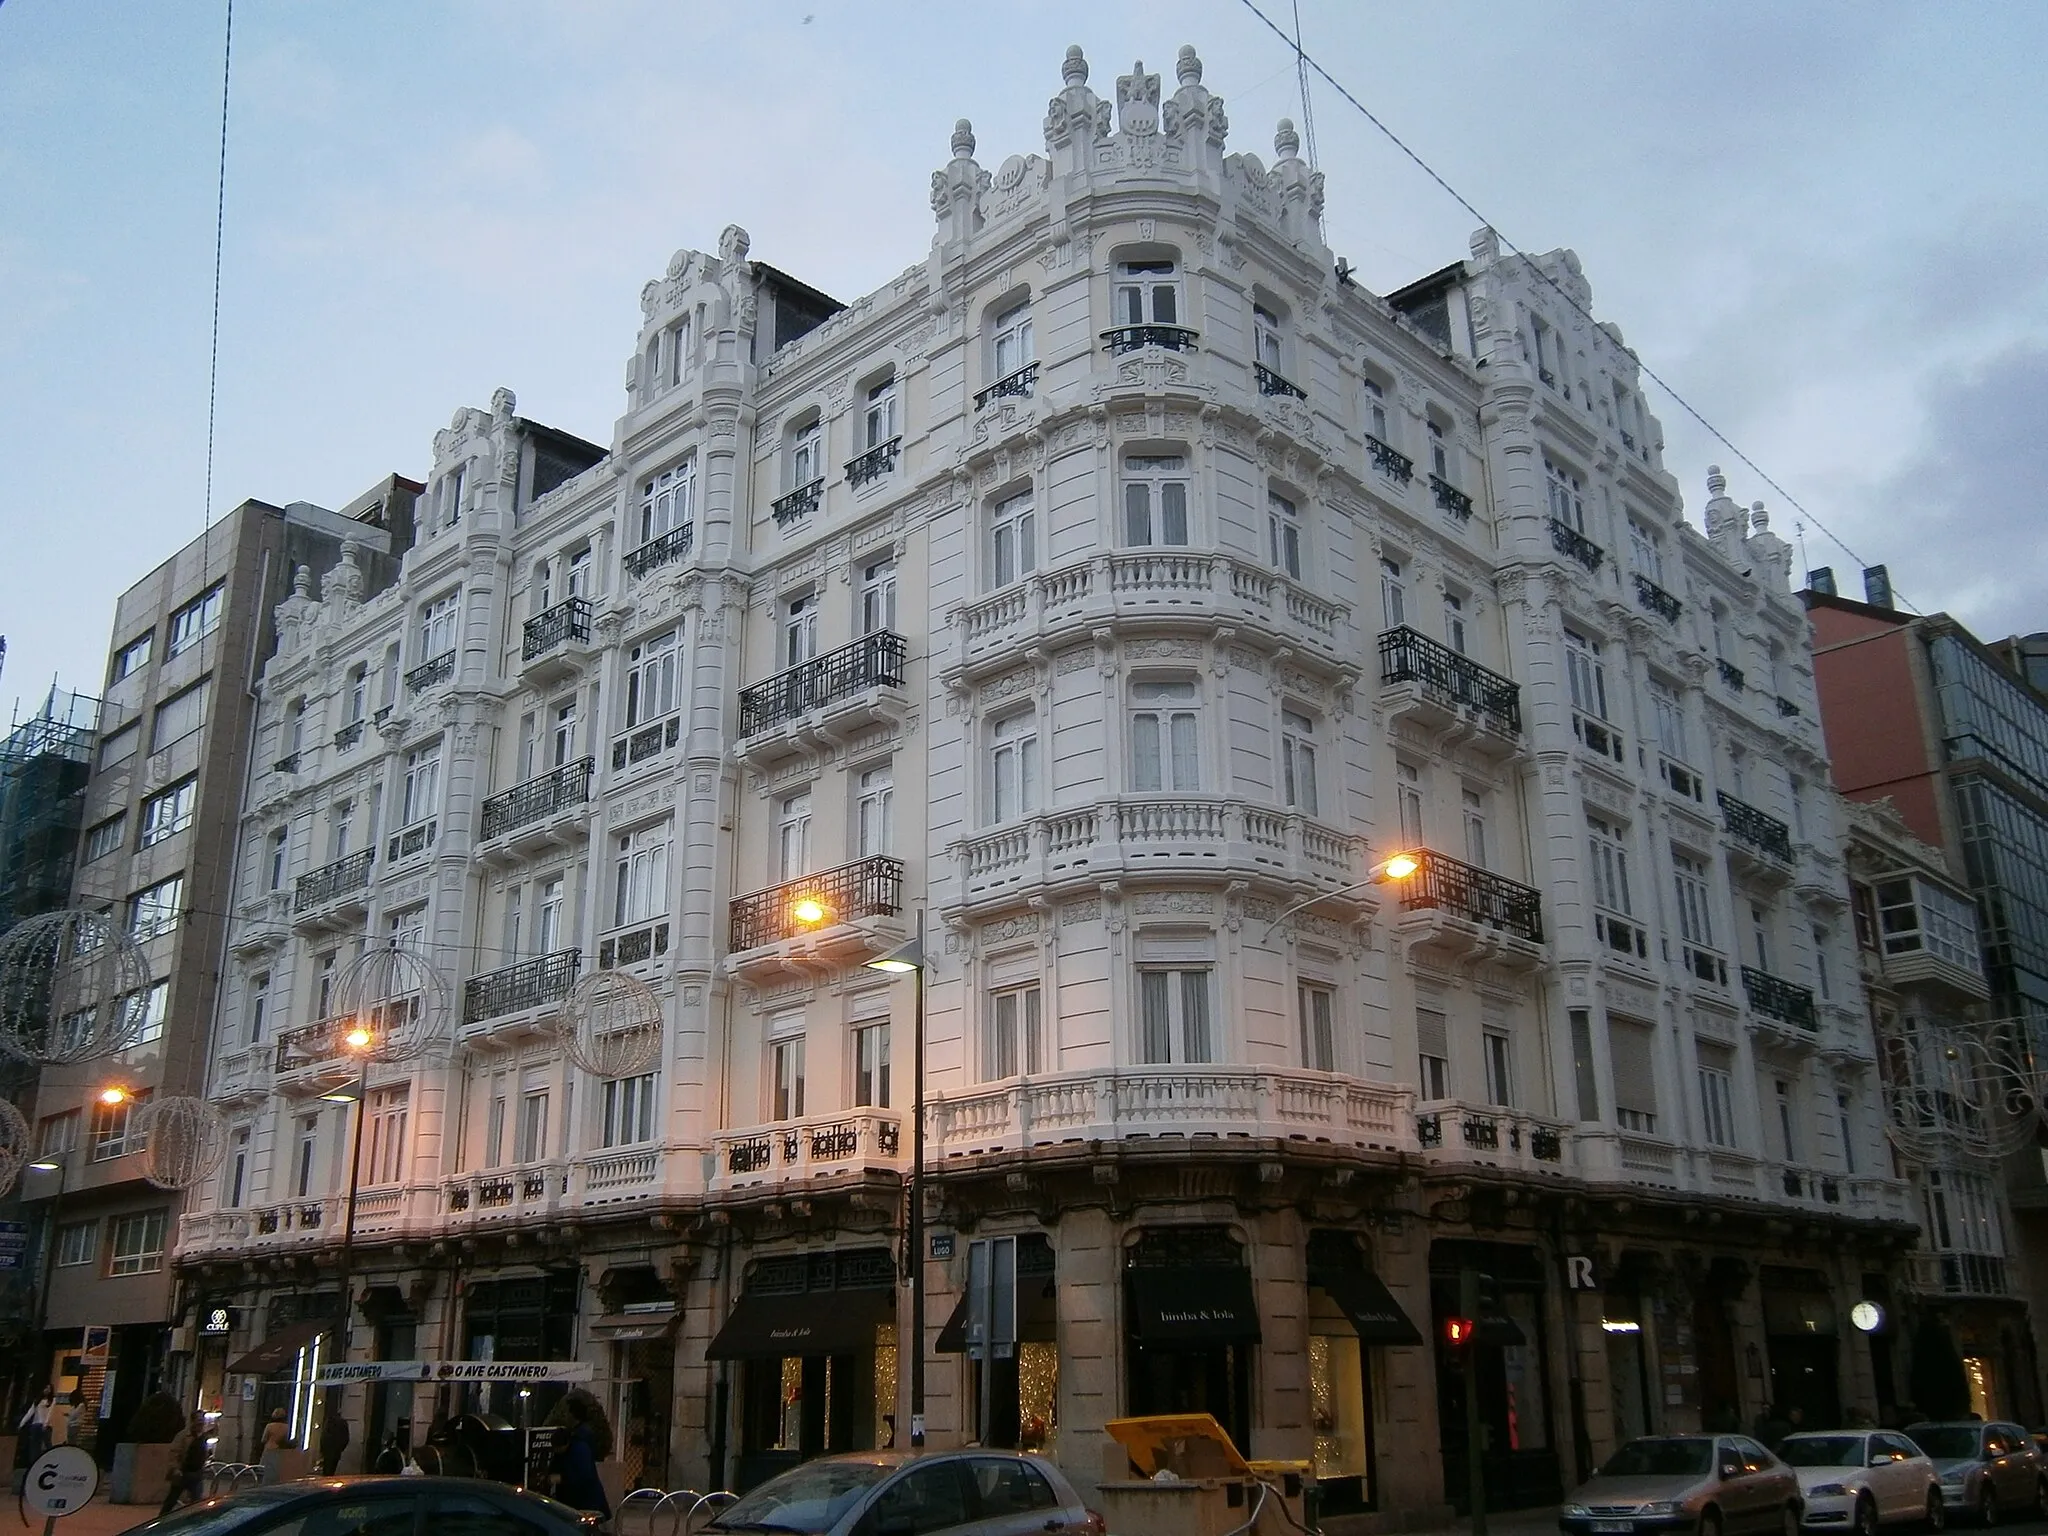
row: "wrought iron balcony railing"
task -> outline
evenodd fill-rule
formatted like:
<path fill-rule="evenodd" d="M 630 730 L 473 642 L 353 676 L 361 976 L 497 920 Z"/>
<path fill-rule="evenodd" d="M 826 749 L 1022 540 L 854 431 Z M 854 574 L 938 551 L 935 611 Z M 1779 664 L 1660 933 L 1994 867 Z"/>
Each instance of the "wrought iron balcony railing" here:
<path fill-rule="evenodd" d="M 1383 684 L 1415 682 L 1441 703 L 1479 711 L 1493 728 L 1508 735 L 1520 734 L 1519 685 L 1405 625 L 1383 632 L 1378 639 Z"/>
<path fill-rule="evenodd" d="M 364 849 L 298 877 L 294 889 L 294 912 L 304 912 L 324 905 L 339 897 L 366 888 L 374 856 L 373 850 Z"/>
<path fill-rule="evenodd" d="M 1575 560 L 1591 573 L 1597 573 L 1605 557 L 1605 551 L 1577 530 L 1553 516 L 1549 521 L 1553 545 L 1558 552 Z"/>
<path fill-rule="evenodd" d="M 686 522 L 627 553 L 624 558 L 624 568 L 629 575 L 638 578 L 663 565 L 682 558 L 690 551 L 695 526 Z"/>
<path fill-rule="evenodd" d="M 906 640 L 891 631 L 877 631 L 742 691 L 740 698 L 740 736 L 744 739 L 813 709 L 873 686 L 902 686 L 907 652 Z"/>
<path fill-rule="evenodd" d="M 274 771 L 283 774 L 297 774 L 300 768 L 302 756 L 301 752 L 292 752 L 278 759 L 273 765 Z"/>
<path fill-rule="evenodd" d="M 735 899 L 730 906 L 729 948 L 737 953 L 866 916 L 891 915 L 900 910 L 904 865 L 900 859 L 877 855 Z"/>
<path fill-rule="evenodd" d="M 487 840 L 549 816 L 560 810 L 588 802 L 595 759 L 587 757 L 568 764 L 486 800 L 482 809 L 480 838 Z"/>
<path fill-rule="evenodd" d="M 1368 452 L 1375 468 L 1382 473 L 1404 484 L 1408 483 L 1412 477 L 1413 461 L 1379 438 L 1368 434 L 1366 440 Z"/>
<path fill-rule="evenodd" d="M 1724 791 L 1718 791 L 1717 797 L 1726 828 L 1731 834 L 1758 851 L 1788 865 L 1793 857 L 1788 826 L 1784 823 Z"/>
<path fill-rule="evenodd" d="M 895 469 L 902 440 L 899 434 L 869 449 L 844 465 L 844 477 L 849 488 L 856 488 Z"/>
<path fill-rule="evenodd" d="M 418 693 L 452 677 L 455 669 L 456 653 L 451 650 L 435 657 L 408 671 L 403 679 L 409 693 Z"/>
<path fill-rule="evenodd" d="M 1633 434 L 1625 430 L 1620 430 L 1620 436 L 1624 446 L 1629 452 L 1635 452 L 1637 448 L 1637 442 Z"/>
<path fill-rule="evenodd" d="M 470 1024 L 563 1001 L 576 979 L 582 958 L 578 950 L 566 949 L 545 954 L 493 972 L 471 978 L 465 983 L 463 1021 Z"/>
<path fill-rule="evenodd" d="M 1306 400 L 1307 396 L 1304 390 L 1272 369 L 1261 363 L 1254 363 L 1254 371 L 1259 393 L 1264 396 L 1291 397 Z"/>
<path fill-rule="evenodd" d="M 1812 990 L 1751 966 L 1742 966 L 1741 977 L 1745 994 L 1753 1011 L 1810 1031 L 1817 1030 L 1818 1022 Z"/>
<path fill-rule="evenodd" d="M 998 380 L 974 396 L 974 409 L 979 412 L 996 400 L 1008 397 L 1028 398 L 1033 395 L 1040 365 L 1034 361 Z"/>
<path fill-rule="evenodd" d="M 526 621 L 523 628 L 522 660 L 530 663 L 566 641 L 588 642 L 591 636 L 591 603 L 583 596 L 571 596 L 563 602 Z"/>
<path fill-rule="evenodd" d="M 1738 693 L 1742 691 L 1745 685 L 1745 674 L 1741 668 L 1724 659 L 1720 659 L 1716 661 L 1720 679 L 1725 686 Z"/>
<path fill-rule="evenodd" d="M 1117 327 L 1100 334 L 1112 356 L 1121 355 L 1150 345 L 1174 351 L 1195 351 L 1199 333 L 1186 327 L 1162 324 L 1134 324 Z"/>
<path fill-rule="evenodd" d="M 361 742 L 364 732 L 364 720 L 358 719 L 345 725 L 335 732 L 333 740 L 337 751 L 346 752 Z"/>
<path fill-rule="evenodd" d="M 1455 487 L 1440 476 L 1431 473 L 1429 481 L 1436 506 L 1464 523 L 1472 515 L 1474 504 L 1471 497 Z"/>
<path fill-rule="evenodd" d="M 1799 716 L 1801 712 L 1799 705 L 1795 702 L 1781 695 L 1776 697 L 1777 711 L 1780 717 L 1791 718 Z"/>
<path fill-rule="evenodd" d="M 1677 623 L 1683 607 L 1678 598 L 1645 576 L 1636 573 L 1634 582 L 1638 605 L 1671 623 Z"/>
<path fill-rule="evenodd" d="M 771 510 L 773 518 L 778 526 L 785 526 L 814 513 L 821 502 L 824 480 L 820 477 L 795 489 L 772 503 Z"/>
<path fill-rule="evenodd" d="M 1543 943 L 1541 899 L 1539 891 L 1430 849 L 1410 850 L 1420 862 L 1416 873 L 1392 883 L 1391 890 L 1404 911 L 1438 909 L 1475 922 L 1493 926 L 1535 944 Z"/>

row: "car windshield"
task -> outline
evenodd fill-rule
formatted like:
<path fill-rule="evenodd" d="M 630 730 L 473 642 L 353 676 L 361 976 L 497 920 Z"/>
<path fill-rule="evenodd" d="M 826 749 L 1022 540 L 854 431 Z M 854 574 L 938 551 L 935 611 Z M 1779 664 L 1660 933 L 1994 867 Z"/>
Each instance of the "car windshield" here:
<path fill-rule="evenodd" d="M 1712 1442 L 1703 1438 L 1638 1439 L 1622 1446 L 1599 1471 L 1599 1475 L 1613 1477 L 1704 1475 L 1710 1466 Z"/>
<path fill-rule="evenodd" d="M 1909 1432 L 1911 1438 L 1929 1457 L 1937 1459 L 1954 1459 L 1975 1458 L 1979 1453 L 1979 1428 L 1969 1425 L 1930 1425 L 1918 1427 Z"/>
<path fill-rule="evenodd" d="M 711 1529 L 730 1531 L 782 1531 L 814 1536 L 830 1529 L 854 1502 L 896 1470 L 895 1463 L 859 1461 L 817 1461 L 794 1468 L 748 1493 L 711 1522 Z"/>
<path fill-rule="evenodd" d="M 137 1535 L 146 1530 L 150 1536 L 227 1536 L 269 1516 L 282 1503 L 306 1496 L 306 1488 L 279 1488 L 275 1491 L 261 1490 L 192 1506 L 138 1528 Z"/>
<path fill-rule="evenodd" d="M 1861 1436 L 1814 1436 L 1788 1438 L 1777 1451 L 1782 1460 L 1793 1467 L 1858 1467 L 1864 1464 L 1864 1442 Z"/>

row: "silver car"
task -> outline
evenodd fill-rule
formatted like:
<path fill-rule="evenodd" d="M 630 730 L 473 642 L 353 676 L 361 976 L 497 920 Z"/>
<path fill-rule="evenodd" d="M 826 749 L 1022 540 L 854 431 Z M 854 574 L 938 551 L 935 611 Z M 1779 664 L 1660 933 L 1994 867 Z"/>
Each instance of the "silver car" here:
<path fill-rule="evenodd" d="M 753 1489 L 711 1521 L 708 1530 L 720 1533 L 765 1532 L 788 1536 L 1023 1536 L 1049 1532 L 1075 1536 L 1107 1536 L 1104 1518 L 1088 1509 L 1057 1467 L 1035 1456 L 995 1449 L 917 1454 L 886 1451 L 834 1455 L 806 1462 Z"/>
<path fill-rule="evenodd" d="M 1969 1513 L 1987 1526 L 1996 1524 L 2007 1510 L 2027 1508 L 2048 1514 L 2048 1476 L 2044 1476 L 2043 1458 L 2025 1428 L 2004 1421 L 1970 1421 L 1912 1424 L 1904 1433 L 1933 1460 L 1949 1514 Z"/>
<path fill-rule="evenodd" d="M 1642 1437 L 1625 1443 L 1560 1509 L 1559 1528 L 1569 1536 L 1654 1536 L 1682 1532 L 1706 1536 L 1800 1536 L 1801 1497 L 1795 1473 L 1754 1440 L 1735 1435 Z"/>
<path fill-rule="evenodd" d="M 1940 1531 L 1945 1523 L 1945 1506 L 1935 1465 L 1911 1440 L 1898 1433 L 1873 1430 L 1795 1433 L 1779 1444 L 1778 1454 L 1797 1474 L 1803 1497 L 1803 1522 L 1810 1531 L 1829 1528 L 1854 1531 L 1859 1536 L 1874 1536 L 1882 1525 L 1926 1523 L 1931 1530 Z"/>

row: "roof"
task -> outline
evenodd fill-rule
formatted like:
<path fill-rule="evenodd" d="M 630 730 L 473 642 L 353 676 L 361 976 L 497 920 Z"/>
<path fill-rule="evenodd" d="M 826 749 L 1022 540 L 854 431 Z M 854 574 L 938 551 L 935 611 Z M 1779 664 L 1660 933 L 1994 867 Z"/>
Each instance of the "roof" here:
<path fill-rule="evenodd" d="M 1467 280 L 1469 275 L 1464 261 L 1460 260 L 1383 296 L 1385 302 L 1397 309 L 1405 309 L 1433 300 L 1452 287 Z"/>

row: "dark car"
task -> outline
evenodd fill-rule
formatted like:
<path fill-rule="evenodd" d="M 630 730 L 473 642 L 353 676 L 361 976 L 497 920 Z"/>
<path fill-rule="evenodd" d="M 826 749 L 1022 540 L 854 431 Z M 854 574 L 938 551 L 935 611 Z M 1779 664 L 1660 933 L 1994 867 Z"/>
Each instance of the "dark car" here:
<path fill-rule="evenodd" d="M 592 1536 L 596 1519 L 542 1495 L 496 1483 L 466 1478 L 359 1476 L 311 1479 L 268 1485 L 194 1504 L 134 1529 L 128 1536 L 316 1536 L 421 1536 L 430 1528 L 436 1536 Z"/>
<path fill-rule="evenodd" d="M 1060 1532 L 1068 1536 L 1106 1536 L 1102 1517 L 1090 1511 L 1058 1468 L 1038 1457 L 999 1449 L 915 1454 L 882 1451 L 829 1456 L 809 1461 L 764 1483 L 721 1512 L 706 1529 L 708 1533 L 774 1533 L 778 1536 L 1026 1536 Z"/>

